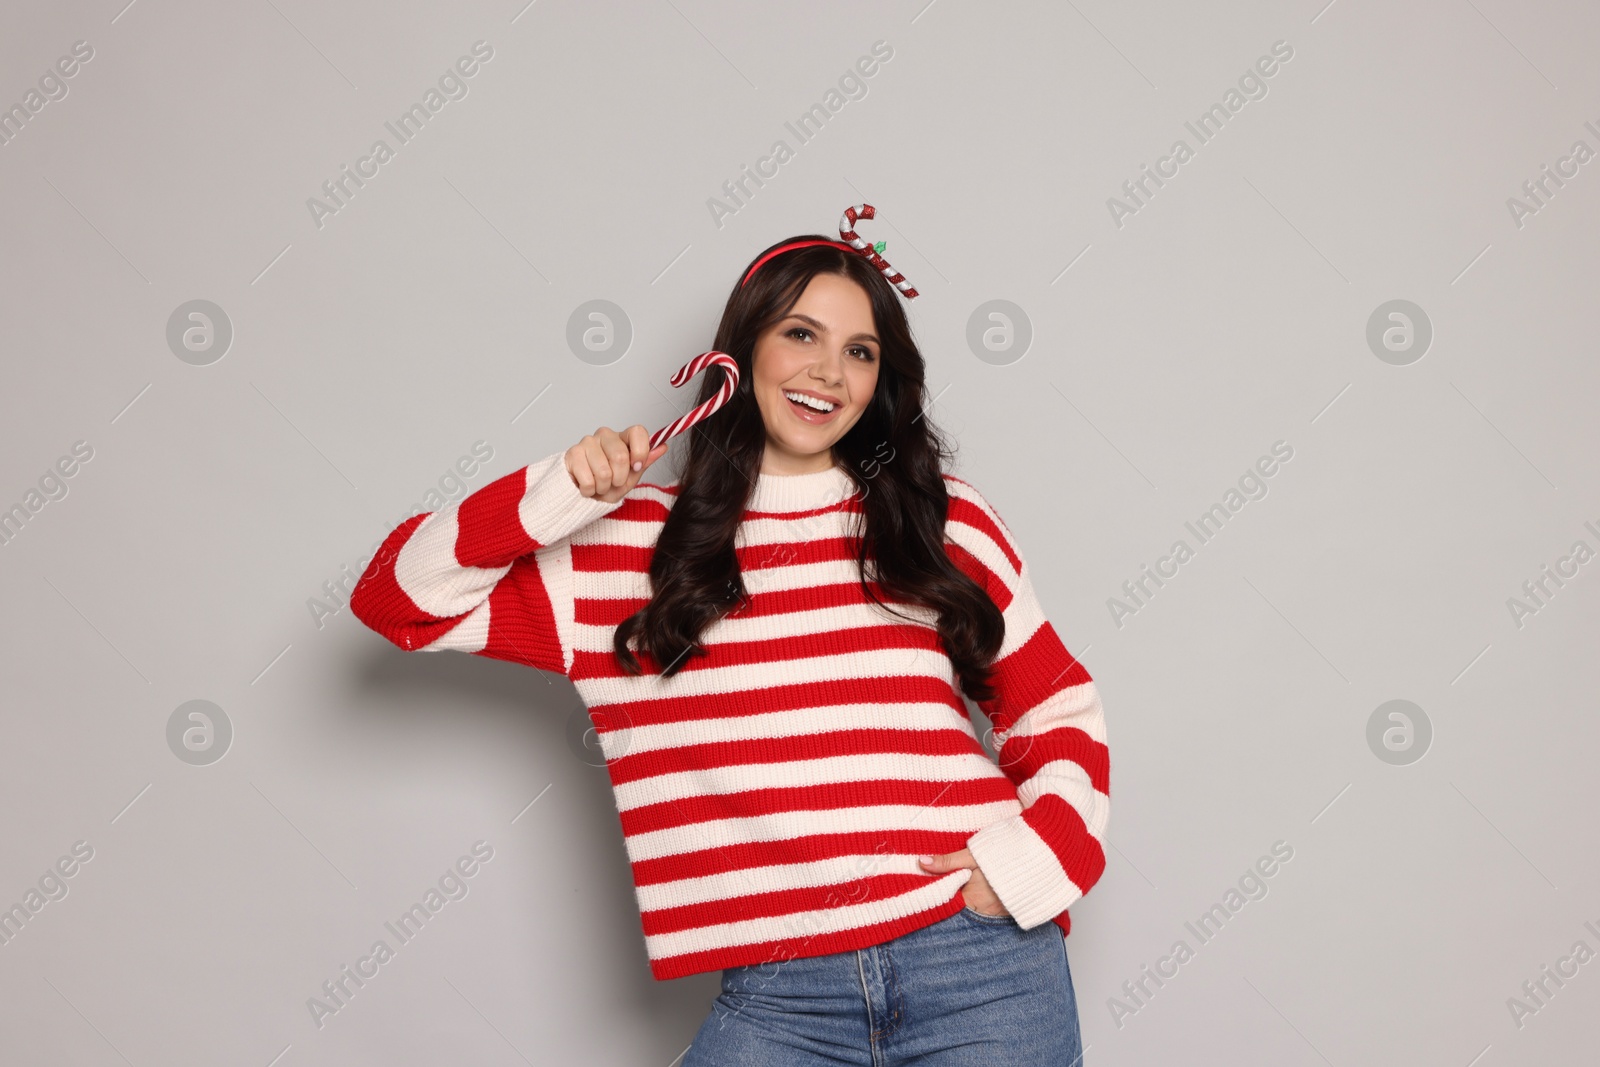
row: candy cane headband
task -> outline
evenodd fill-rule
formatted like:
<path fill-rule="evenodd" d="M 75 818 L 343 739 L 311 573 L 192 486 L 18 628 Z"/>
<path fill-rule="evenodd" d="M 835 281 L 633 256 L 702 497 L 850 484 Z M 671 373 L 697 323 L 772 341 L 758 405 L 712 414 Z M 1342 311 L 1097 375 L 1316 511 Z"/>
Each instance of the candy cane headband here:
<path fill-rule="evenodd" d="M 857 220 L 875 218 L 875 207 L 869 204 L 861 204 L 847 208 L 840 221 L 841 240 L 837 242 L 820 239 L 805 239 L 784 244 L 764 255 L 751 266 L 741 282 L 741 288 L 761 266 L 779 254 L 798 248 L 823 245 L 842 248 L 861 254 L 883 273 L 887 280 L 909 298 L 914 298 L 919 294 L 904 277 L 887 263 L 879 254 L 885 246 L 884 242 L 869 246 L 854 230 Z"/>
<path fill-rule="evenodd" d="M 837 242 L 821 239 L 804 239 L 784 244 L 765 254 L 752 265 L 740 283 L 742 288 L 762 265 L 781 253 L 804 247 L 828 245 L 855 252 L 866 258 L 908 299 L 918 296 L 917 291 L 880 256 L 885 244 L 869 245 L 856 234 L 854 227 L 857 220 L 875 218 L 875 208 L 868 203 L 848 207 L 840 221 L 841 240 Z M 711 398 L 651 436 L 648 447 L 652 450 L 665 441 L 685 431 L 713 414 L 731 398 L 739 382 L 739 371 L 736 361 L 725 353 L 713 350 L 701 354 L 678 369 L 669 380 L 674 387 L 682 386 L 701 370 L 712 365 L 720 366 L 724 372 L 721 386 Z"/>

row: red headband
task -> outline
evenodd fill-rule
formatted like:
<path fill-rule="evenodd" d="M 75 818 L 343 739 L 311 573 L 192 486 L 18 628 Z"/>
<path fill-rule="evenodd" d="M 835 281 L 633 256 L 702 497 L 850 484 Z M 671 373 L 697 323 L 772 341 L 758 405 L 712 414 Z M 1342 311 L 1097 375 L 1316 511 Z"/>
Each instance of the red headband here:
<path fill-rule="evenodd" d="M 804 239 L 784 244 L 765 254 L 752 265 L 741 282 L 741 288 L 762 265 L 782 253 L 803 247 L 827 245 L 858 253 L 867 259 L 884 274 L 887 279 L 908 298 L 915 298 L 919 293 L 878 254 L 882 244 L 875 247 L 866 243 L 855 233 L 854 226 L 858 220 L 875 218 L 875 209 L 870 203 L 848 207 L 840 221 L 841 241 L 818 239 Z"/>
<path fill-rule="evenodd" d="M 741 282 L 741 288 L 760 266 L 776 256 L 788 251 L 804 247 L 828 245 L 855 252 L 867 258 L 906 298 L 916 298 L 918 292 L 878 254 L 884 245 L 869 246 L 852 229 L 858 219 L 875 217 L 875 208 L 868 203 L 847 208 L 840 224 L 841 242 L 812 238 L 802 239 L 784 244 L 765 254 L 752 265 Z M 667 440 L 704 420 L 728 402 L 739 382 L 738 363 L 728 354 L 713 350 L 701 354 L 680 368 L 671 378 L 672 386 L 680 386 L 702 370 L 715 364 L 723 370 L 723 379 L 717 392 L 708 400 L 651 436 L 649 445 L 652 450 Z"/>

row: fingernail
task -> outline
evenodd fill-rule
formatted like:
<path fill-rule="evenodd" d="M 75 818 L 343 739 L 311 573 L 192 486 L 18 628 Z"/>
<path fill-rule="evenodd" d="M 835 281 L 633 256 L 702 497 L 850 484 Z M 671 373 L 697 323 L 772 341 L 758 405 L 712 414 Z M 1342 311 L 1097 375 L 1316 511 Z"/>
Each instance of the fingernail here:
<path fill-rule="evenodd" d="M 636 460 L 632 465 L 632 469 L 636 471 L 642 469 L 642 462 Z"/>
<path fill-rule="evenodd" d="M 923 864 L 933 864 L 933 856 L 919 856 L 919 862 Z"/>

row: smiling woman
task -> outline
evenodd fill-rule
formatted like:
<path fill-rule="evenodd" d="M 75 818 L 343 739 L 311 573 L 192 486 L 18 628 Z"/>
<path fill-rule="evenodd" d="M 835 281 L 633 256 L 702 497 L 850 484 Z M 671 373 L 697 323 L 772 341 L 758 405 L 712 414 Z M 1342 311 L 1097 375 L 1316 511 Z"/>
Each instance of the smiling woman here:
<path fill-rule="evenodd" d="M 403 650 L 460 650 L 567 674 L 585 702 L 606 755 L 653 975 L 663 979 L 722 969 L 724 987 L 683 1065 L 943 1062 L 942 1052 L 982 1047 L 994 1063 L 1076 1063 L 1079 1027 L 1065 947 L 1071 906 L 1102 874 L 1110 776 L 1104 721 L 1096 685 L 1044 616 L 1019 544 L 984 495 L 943 468 L 951 453 L 926 416 L 925 366 L 900 301 L 916 291 L 866 246 L 808 235 L 779 243 L 756 258 L 729 295 L 713 346 L 739 370 L 722 407 L 687 429 L 680 477 L 661 484 L 641 480 L 671 442 L 651 446 L 644 426 L 597 432 L 392 533 L 351 597 L 353 613 Z M 976 702 L 1001 737 L 997 764 L 976 738 L 963 697 Z M 700 404 L 733 383 L 726 371 L 701 379 Z"/>
<path fill-rule="evenodd" d="M 874 331 L 873 309 L 864 289 L 846 277 L 835 274 L 817 274 L 788 313 L 762 333 L 756 342 L 753 389 L 769 439 L 762 470 L 775 474 L 803 474 L 831 467 L 831 446 L 859 421 L 873 395 L 878 379 L 880 343 Z"/>

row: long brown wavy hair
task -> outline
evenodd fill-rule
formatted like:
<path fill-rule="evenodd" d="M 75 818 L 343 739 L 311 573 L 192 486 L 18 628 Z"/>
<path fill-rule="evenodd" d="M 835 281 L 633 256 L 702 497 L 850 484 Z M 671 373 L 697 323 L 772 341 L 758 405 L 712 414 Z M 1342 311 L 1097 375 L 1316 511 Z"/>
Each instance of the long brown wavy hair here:
<path fill-rule="evenodd" d="M 691 656 L 706 654 L 697 639 L 705 628 L 743 603 L 745 594 L 735 550 L 735 535 L 762 464 L 766 443 L 765 423 L 753 391 L 753 355 L 758 337 L 790 312 L 815 274 L 832 272 L 856 282 L 868 294 L 880 343 L 880 370 L 873 397 L 858 421 L 833 447 L 834 462 L 850 474 L 860 506 L 854 536 L 859 538 L 857 560 L 864 597 L 897 615 L 873 590 L 870 580 L 900 603 L 921 605 L 938 613 L 937 630 L 966 695 L 977 702 L 993 697 L 989 668 L 1005 634 L 1002 614 L 986 591 L 957 567 L 942 545 L 949 500 L 941 465 L 954 454 L 926 414 L 925 362 L 914 341 L 898 292 L 862 255 L 833 245 L 799 248 L 772 259 L 742 287 L 736 284 L 726 303 L 713 347 L 732 356 L 740 368 L 740 382 L 723 409 L 686 432 L 687 450 L 676 498 L 657 540 L 649 568 L 653 598 L 616 628 L 613 648 L 627 674 L 638 675 L 643 669 L 628 642 L 635 637 L 665 678 L 674 675 Z M 720 373 L 704 374 L 696 403 L 707 401 L 721 384 Z"/>

